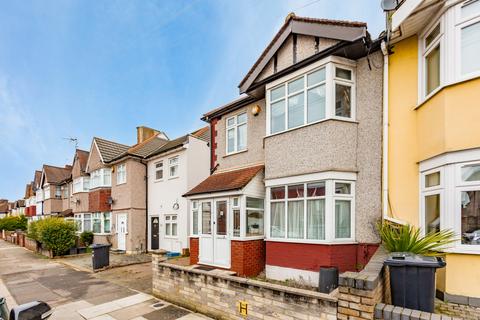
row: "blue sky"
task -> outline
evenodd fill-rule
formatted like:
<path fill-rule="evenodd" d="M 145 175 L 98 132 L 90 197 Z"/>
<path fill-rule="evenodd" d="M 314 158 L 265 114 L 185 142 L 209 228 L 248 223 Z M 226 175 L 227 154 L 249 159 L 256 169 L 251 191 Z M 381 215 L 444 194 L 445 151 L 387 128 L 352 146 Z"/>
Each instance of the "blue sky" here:
<path fill-rule="evenodd" d="M 165 131 L 172 138 L 194 130 L 204 125 L 200 119 L 203 113 L 237 97 L 239 82 L 282 24 L 286 15 L 292 11 L 301 16 L 366 21 L 372 37 L 378 36 L 384 26 L 384 17 L 377 0 L 249 0 L 227 1 L 223 0 L 95 1 L 14 1 L 0 0 L 0 198 L 17 199 L 23 197 L 25 184 L 32 180 L 34 171 L 44 164 L 59 165 L 71 164 L 75 146 L 62 138 L 77 137 L 81 149 L 89 150 L 93 135 L 132 145 L 136 138 L 135 126 L 145 125 Z"/>

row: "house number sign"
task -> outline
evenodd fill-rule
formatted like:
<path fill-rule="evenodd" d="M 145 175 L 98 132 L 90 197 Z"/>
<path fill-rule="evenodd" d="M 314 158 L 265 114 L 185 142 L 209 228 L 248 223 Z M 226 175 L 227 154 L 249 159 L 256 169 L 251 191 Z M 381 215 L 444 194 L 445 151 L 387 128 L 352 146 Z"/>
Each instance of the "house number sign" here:
<path fill-rule="evenodd" d="M 238 310 L 240 314 L 240 315 L 245 316 L 249 315 L 248 314 L 248 303 L 245 301 L 239 301 L 238 306 Z"/>

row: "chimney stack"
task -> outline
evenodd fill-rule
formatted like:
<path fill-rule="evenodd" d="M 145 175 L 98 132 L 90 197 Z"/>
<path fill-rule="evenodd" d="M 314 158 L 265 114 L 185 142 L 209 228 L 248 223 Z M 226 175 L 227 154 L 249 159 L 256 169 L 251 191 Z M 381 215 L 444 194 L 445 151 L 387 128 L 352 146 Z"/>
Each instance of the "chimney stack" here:
<path fill-rule="evenodd" d="M 154 129 L 144 126 L 140 126 L 138 127 L 137 128 L 137 144 L 143 142 L 149 138 L 160 133 L 160 132 Z"/>

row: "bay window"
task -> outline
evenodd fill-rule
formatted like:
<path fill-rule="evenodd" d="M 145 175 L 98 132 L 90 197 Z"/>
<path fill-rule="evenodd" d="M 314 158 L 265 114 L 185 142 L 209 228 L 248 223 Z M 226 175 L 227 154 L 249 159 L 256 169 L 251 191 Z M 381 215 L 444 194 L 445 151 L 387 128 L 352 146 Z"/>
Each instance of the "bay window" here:
<path fill-rule="evenodd" d="M 267 134 L 274 134 L 330 118 L 337 118 L 354 119 L 355 81 L 354 62 L 348 62 L 348 65 L 342 65 L 329 61 L 315 64 L 308 70 L 299 75 L 295 74 L 292 79 L 279 84 L 275 81 L 271 88 L 267 88 Z"/>
<path fill-rule="evenodd" d="M 308 242 L 325 241 L 333 242 L 335 241 L 354 240 L 354 181 L 321 180 L 296 184 L 268 187 L 270 196 L 269 205 L 269 239 L 276 239 L 299 240 Z"/>
<path fill-rule="evenodd" d="M 116 179 L 117 179 L 116 183 L 117 185 L 121 184 L 126 183 L 126 178 L 127 180 L 126 173 L 126 165 L 124 162 L 123 164 L 117 165 L 116 169 L 117 171 Z"/>
<path fill-rule="evenodd" d="M 90 177 L 90 189 L 93 189 L 99 187 L 110 187 L 111 185 L 111 169 L 109 168 L 102 168 L 91 172 Z"/>
<path fill-rule="evenodd" d="M 102 215 L 101 213 L 93 213 L 92 216 L 92 232 L 95 233 L 101 233 Z"/>
<path fill-rule="evenodd" d="M 73 220 L 75 223 L 77 232 L 90 231 L 96 234 L 107 234 L 111 233 L 111 212 L 96 212 L 94 213 L 83 213 L 75 214 Z"/>
<path fill-rule="evenodd" d="M 247 146 L 247 113 L 246 112 L 227 118 L 226 123 L 226 153 L 229 154 L 246 150 Z"/>
<path fill-rule="evenodd" d="M 56 186 L 55 189 L 55 198 L 60 199 L 62 198 L 62 187 L 60 186 Z"/>

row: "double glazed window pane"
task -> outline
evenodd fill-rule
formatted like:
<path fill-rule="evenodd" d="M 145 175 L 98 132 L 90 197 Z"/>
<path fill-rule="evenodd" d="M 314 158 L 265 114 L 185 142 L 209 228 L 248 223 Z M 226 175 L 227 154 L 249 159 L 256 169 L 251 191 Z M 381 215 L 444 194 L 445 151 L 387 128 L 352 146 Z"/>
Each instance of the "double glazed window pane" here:
<path fill-rule="evenodd" d="M 193 209 L 192 216 L 193 214 L 192 221 L 192 233 L 193 235 L 197 235 L 198 233 L 198 209 L 194 210 Z"/>
<path fill-rule="evenodd" d="M 240 210 L 238 209 L 234 209 L 233 212 L 233 236 L 235 237 L 239 237 L 240 235 L 241 227 L 241 221 Z"/>
<path fill-rule="evenodd" d="M 289 201 L 288 204 L 288 238 L 296 239 L 300 239 L 304 238 L 304 200 L 300 201 Z"/>
<path fill-rule="evenodd" d="M 464 166 L 461 168 L 461 172 L 462 180 L 465 181 L 469 182 L 474 181 L 480 181 L 480 165 L 476 164 L 478 165 L 470 165 Z"/>
<path fill-rule="evenodd" d="M 426 95 L 427 95 L 437 88 L 440 84 L 440 44 L 427 55 L 425 59 L 426 75 Z"/>
<path fill-rule="evenodd" d="M 307 200 L 307 239 L 321 240 L 325 239 L 325 199 L 320 199 L 316 200 Z"/>
<path fill-rule="evenodd" d="M 438 24 L 430 33 L 426 38 L 425 41 L 425 48 L 428 48 L 433 41 L 439 36 L 440 32 L 440 24 Z"/>
<path fill-rule="evenodd" d="M 263 214 L 264 216 L 263 210 L 257 210 L 247 209 L 246 212 L 247 223 L 246 236 L 254 236 L 263 235 L 264 231 L 264 223 Z"/>
<path fill-rule="evenodd" d="M 270 232 L 272 238 L 284 238 L 285 234 L 285 203 L 283 202 L 274 202 L 272 203 L 271 204 L 271 215 L 270 220 L 271 228 Z"/>
<path fill-rule="evenodd" d="M 461 29 L 461 70 L 462 74 L 468 74 L 476 71 L 480 71 L 480 60 L 478 56 L 480 49 L 480 22 L 476 23 L 468 26 Z"/>
<path fill-rule="evenodd" d="M 237 127 L 237 151 L 241 151 L 246 149 L 247 128 L 246 124 L 244 124 Z"/>
<path fill-rule="evenodd" d="M 440 230 L 440 194 L 435 194 L 433 195 L 425 196 L 425 233 L 435 232 Z"/>
<path fill-rule="evenodd" d="M 235 130 L 234 128 L 227 130 L 227 140 L 228 152 L 234 152 L 235 150 Z"/>
<path fill-rule="evenodd" d="M 281 100 L 271 105 L 271 133 L 276 133 L 285 130 L 285 100 Z"/>
<path fill-rule="evenodd" d="M 103 214 L 104 224 L 104 233 L 110 233 L 111 229 L 111 213 L 105 213 Z"/>
<path fill-rule="evenodd" d="M 307 111 L 308 123 L 314 122 L 325 118 L 325 103 L 326 99 L 325 92 L 325 86 L 324 84 L 317 87 L 308 90 Z"/>
<path fill-rule="evenodd" d="M 435 172 L 425 176 L 425 187 L 427 188 L 436 186 L 440 185 L 440 172 Z"/>
<path fill-rule="evenodd" d="M 202 234 L 211 234 L 211 203 L 209 202 L 205 202 L 207 203 L 202 203 Z"/>
<path fill-rule="evenodd" d="M 309 87 L 317 84 L 323 81 L 325 81 L 326 78 L 325 73 L 325 68 L 323 68 L 319 70 L 314 72 L 307 75 L 307 84 Z"/>
<path fill-rule="evenodd" d="M 271 101 L 275 101 L 276 100 L 284 97 L 285 95 L 285 87 L 286 86 L 282 85 L 276 88 L 271 90 L 271 94 L 270 97 Z"/>
<path fill-rule="evenodd" d="M 288 129 L 292 128 L 297 127 L 304 124 L 304 93 L 302 93 L 289 97 L 288 102 Z"/>
<path fill-rule="evenodd" d="M 351 71 L 346 69 L 338 68 L 339 67 L 335 68 L 335 76 L 338 78 L 347 80 L 351 80 L 352 76 Z"/>
<path fill-rule="evenodd" d="M 351 238 L 351 202 L 348 200 L 335 200 L 335 238 Z"/>
<path fill-rule="evenodd" d="M 304 89 L 304 79 L 303 77 L 288 83 L 288 93 L 291 94 L 300 91 Z"/>
<path fill-rule="evenodd" d="M 461 17 L 463 18 L 467 18 L 471 17 L 480 13 L 480 1 L 476 0 L 477 1 L 467 1 L 461 8 Z"/>
<path fill-rule="evenodd" d="M 480 245 L 480 190 L 473 190 L 471 191 L 461 191 L 461 228 L 462 244 L 475 245 Z"/>
<path fill-rule="evenodd" d="M 351 117 L 351 86 L 335 83 L 335 115 L 341 117 L 347 117 L 347 118 Z"/>

